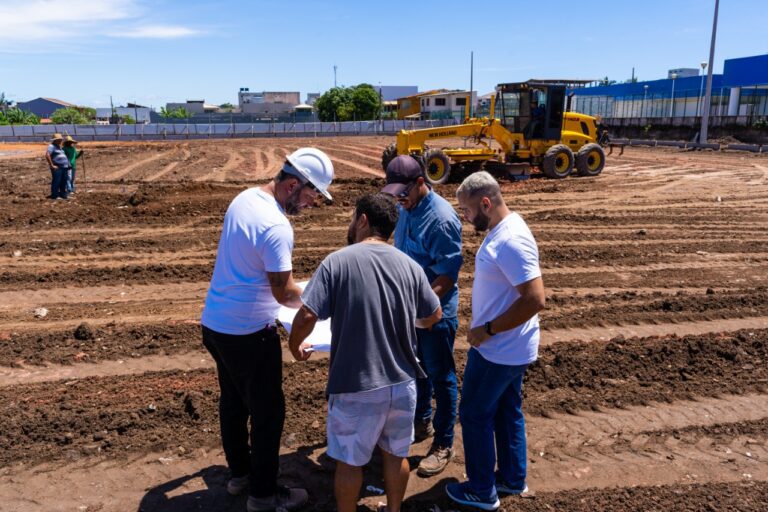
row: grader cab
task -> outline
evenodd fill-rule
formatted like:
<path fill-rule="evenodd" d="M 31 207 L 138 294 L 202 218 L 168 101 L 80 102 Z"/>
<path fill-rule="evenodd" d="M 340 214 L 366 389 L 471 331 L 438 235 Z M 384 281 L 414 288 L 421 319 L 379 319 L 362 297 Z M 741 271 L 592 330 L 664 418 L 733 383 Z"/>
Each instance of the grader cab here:
<path fill-rule="evenodd" d="M 561 179 L 570 175 L 575 168 L 579 176 L 598 176 L 605 166 L 605 154 L 598 142 L 599 136 L 597 119 L 591 116 L 567 111 L 566 88 L 583 82 L 555 80 L 530 80 L 526 82 L 499 84 L 491 104 L 490 116 L 481 118 L 467 118 L 464 124 L 434 128 L 399 131 L 396 141 L 384 150 L 381 161 L 384 169 L 395 156 L 405 154 L 412 155 L 423 163 L 427 180 L 434 185 L 449 181 L 452 167 L 461 166 L 471 171 L 483 168 L 503 172 L 513 179 L 525 179 L 530 175 L 532 166 L 538 168 L 548 178 Z M 436 143 L 443 139 L 464 139 L 464 147 L 438 147 Z"/>

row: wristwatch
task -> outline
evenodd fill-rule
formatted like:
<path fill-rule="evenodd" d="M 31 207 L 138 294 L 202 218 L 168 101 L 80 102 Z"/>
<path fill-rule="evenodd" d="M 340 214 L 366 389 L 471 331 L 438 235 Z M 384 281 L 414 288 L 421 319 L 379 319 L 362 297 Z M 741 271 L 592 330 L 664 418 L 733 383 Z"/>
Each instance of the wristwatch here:
<path fill-rule="evenodd" d="M 485 328 L 485 331 L 488 335 L 492 336 L 496 334 L 492 331 L 492 321 L 488 321 L 484 324 Z"/>

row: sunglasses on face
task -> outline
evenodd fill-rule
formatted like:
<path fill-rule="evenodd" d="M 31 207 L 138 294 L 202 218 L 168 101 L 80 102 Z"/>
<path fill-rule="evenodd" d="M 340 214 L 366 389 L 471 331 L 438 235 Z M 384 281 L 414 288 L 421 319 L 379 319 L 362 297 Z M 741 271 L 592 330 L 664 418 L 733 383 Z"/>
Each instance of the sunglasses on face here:
<path fill-rule="evenodd" d="M 405 190 L 396 196 L 398 200 L 405 199 L 409 196 L 410 193 L 416 185 L 418 183 L 415 181 L 411 182 Z"/>

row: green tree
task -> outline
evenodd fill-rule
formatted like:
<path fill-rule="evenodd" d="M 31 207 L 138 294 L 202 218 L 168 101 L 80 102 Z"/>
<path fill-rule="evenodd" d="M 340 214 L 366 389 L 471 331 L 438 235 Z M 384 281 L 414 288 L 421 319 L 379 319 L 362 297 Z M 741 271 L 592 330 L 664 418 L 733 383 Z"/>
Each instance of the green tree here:
<path fill-rule="evenodd" d="M 172 112 L 165 107 L 161 107 L 159 112 L 162 118 L 164 119 L 168 119 L 169 117 L 173 117 Z"/>
<path fill-rule="evenodd" d="M 35 125 L 39 124 L 39 118 L 33 113 L 23 111 L 15 107 L 9 108 L 4 111 L 0 111 L 0 125 Z"/>
<path fill-rule="evenodd" d="M 192 112 L 188 111 L 187 111 L 185 107 L 178 107 L 178 108 L 172 111 L 171 113 L 171 117 L 182 119 L 187 119 L 191 118 L 194 114 Z"/>
<path fill-rule="evenodd" d="M 352 87 L 335 87 L 327 91 L 319 97 L 315 104 L 319 119 L 325 121 L 369 120 L 378 118 L 380 106 L 380 98 L 375 89 L 370 84 L 360 84 Z"/>
<path fill-rule="evenodd" d="M 126 114 L 126 115 L 121 116 L 122 123 L 131 125 L 136 124 L 136 122 L 132 116 Z"/>
<path fill-rule="evenodd" d="M 615 80 L 610 80 L 606 75 L 604 78 L 598 81 L 599 85 L 604 86 L 613 85 L 617 83 L 617 81 Z"/>
<path fill-rule="evenodd" d="M 56 124 L 90 124 L 88 118 L 77 108 L 70 107 L 66 108 L 58 109 L 50 116 L 51 121 Z"/>
<path fill-rule="evenodd" d="M 369 84 L 361 84 L 353 88 L 352 95 L 353 112 L 355 120 L 369 120 L 378 119 L 380 112 L 380 97 L 376 90 Z"/>
<path fill-rule="evenodd" d="M 7 99 L 4 92 L 0 92 L 0 111 L 4 111 L 8 108 L 11 107 L 11 100 Z"/>
<path fill-rule="evenodd" d="M 222 111 L 228 112 L 232 112 L 235 108 L 233 104 L 227 102 L 220 105 L 219 104 L 219 109 Z"/>

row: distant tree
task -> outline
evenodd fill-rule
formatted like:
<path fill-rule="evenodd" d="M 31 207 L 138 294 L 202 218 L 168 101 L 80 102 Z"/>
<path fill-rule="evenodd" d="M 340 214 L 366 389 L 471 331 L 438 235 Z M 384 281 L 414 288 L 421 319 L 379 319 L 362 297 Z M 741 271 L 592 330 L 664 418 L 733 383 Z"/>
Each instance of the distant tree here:
<path fill-rule="evenodd" d="M 604 86 L 613 85 L 617 83 L 617 81 L 615 80 L 610 80 L 607 75 L 604 78 L 598 81 L 600 86 Z"/>
<path fill-rule="evenodd" d="M 127 124 L 131 125 L 136 124 L 136 122 L 132 116 L 126 114 L 121 116 L 121 123 L 123 124 Z"/>
<path fill-rule="evenodd" d="M 91 122 L 87 117 L 80 109 L 72 107 L 57 109 L 50 117 L 51 121 L 56 124 L 88 124 Z"/>
<path fill-rule="evenodd" d="M 12 101 L 6 98 L 5 94 L 4 92 L 0 92 L 0 111 L 4 111 L 8 108 L 11 107 Z"/>
<path fill-rule="evenodd" d="M 220 105 L 219 104 L 219 109 L 226 112 L 232 112 L 235 108 L 233 104 L 227 102 Z"/>
<path fill-rule="evenodd" d="M 380 106 L 380 97 L 377 91 L 369 84 L 361 84 L 353 88 L 352 99 L 354 118 L 358 120 L 370 120 L 379 118 Z"/>
<path fill-rule="evenodd" d="M 327 91 L 318 98 L 315 105 L 320 121 L 326 121 L 370 120 L 378 118 L 380 99 L 375 89 L 370 84 L 359 84 L 358 86 L 348 87 L 335 87 Z"/>
<path fill-rule="evenodd" d="M 39 118 L 33 113 L 23 111 L 15 107 L 12 107 L 0 112 L 0 125 L 35 125 L 39 124 Z"/>
<path fill-rule="evenodd" d="M 185 107 L 178 107 L 178 108 L 172 111 L 171 113 L 171 117 L 182 119 L 187 119 L 192 118 L 194 114 L 186 109 Z"/>
<path fill-rule="evenodd" d="M 169 117 L 173 117 L 172 115 L 172 111 L 169 110 L 165 107 L 161 107 L 159 112 L 161 117 L 164 119 L 168 119 Z"/>

